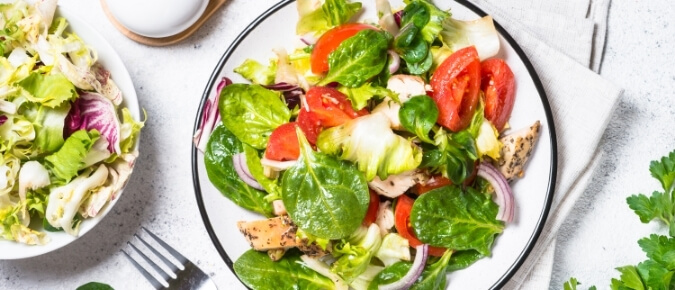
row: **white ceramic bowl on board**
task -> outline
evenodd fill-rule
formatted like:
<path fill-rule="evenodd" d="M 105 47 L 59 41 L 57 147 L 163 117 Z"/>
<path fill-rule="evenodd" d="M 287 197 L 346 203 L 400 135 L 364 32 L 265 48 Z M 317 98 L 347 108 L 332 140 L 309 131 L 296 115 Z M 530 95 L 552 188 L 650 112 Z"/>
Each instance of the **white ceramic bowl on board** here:
<path fill-rule="evenodd" d="M 209 0 L 104 0 L 109 10 L 118 22 L 129 30 L 137 34 L 148 37 L 159 38 L 171 36 L 179 33 L 188 28 L 198 20 L 206 9 Z"/>

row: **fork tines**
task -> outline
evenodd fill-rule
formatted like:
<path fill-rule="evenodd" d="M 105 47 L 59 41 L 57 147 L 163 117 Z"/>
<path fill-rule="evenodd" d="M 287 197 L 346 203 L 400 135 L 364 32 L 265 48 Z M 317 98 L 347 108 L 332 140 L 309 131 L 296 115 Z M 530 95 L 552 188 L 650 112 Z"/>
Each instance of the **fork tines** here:
<path fill-rule="evenodd" d="M 135 234 L 134 235 L 139 241 L 157 257 L 162 261 L 164 265 L 171 270 L 168 272 L 162 268 L 150 258 L 144 252 L 131 242 L 127 242 L 128 245 L 153 268 L 156 273 L 160 275 L 163 281 L 160 281 L 127 252 L 123 250 L 121 250 L 143 276 L 157 289 L 165 288 L 169 284 L 171 280 L 176 278 L 176 273 L 185 269 L 185 265 L 190 262 L 185 257 L 154 234 L 144 227 L 141 228 L 158 244 L 167 252 L 181 264 L 177 265 L 160 252 L 143 238 Z"/>

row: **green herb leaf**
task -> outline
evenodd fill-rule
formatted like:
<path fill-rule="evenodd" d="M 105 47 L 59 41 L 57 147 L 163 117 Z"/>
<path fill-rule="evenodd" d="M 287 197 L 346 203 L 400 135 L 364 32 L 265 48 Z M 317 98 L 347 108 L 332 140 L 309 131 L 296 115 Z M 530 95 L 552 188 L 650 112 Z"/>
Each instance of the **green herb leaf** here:
<path fill-rule="evenodd" d="M 204 160 L 207 173 L 209 179 L 212 183 L 224 196 L 228 198 L 236 204 L 246 209 L 260 213 L 271 218 L 273 210 L 271 204 L 265 200 L 265 193 L 257 190 L 247 185 L 244 181 L 240 179 L 234 168 L 232 156 L 243 151 L 243 146 L 233 133 L 228 130 L 224 125 L 220 124 L 213 131 L 208 142 L 204 156 Z"/>
<path fill-rule="evenodd" d="M 452 185 L 439 188 L 428 192 L 418 198 L 413 205 L 410 218 L 414 233 L 422 242 L 437 246 L 459 250 L 466 250 L 473 249 L 486 256 L 490 256 L 490 249 L 494 241 L 495 236 L 503 231 L 505 225 L 496 219 L 498 207 L 489 196 L 468 187 L 465 192 L 459 187 Z"/>
<path fill-rule="evenodd" d="M 656 290 L 669 290 L 673 289 L 670 286 L 673 275 L 675 271 L 670 271 L 655 261 L 651 260 L 647 260 L 643 262 L 638 264 L 637 270 L 641 278 L 645 285 L 645 289 Z"/>
<path fill-rule="evenodd" d="M 289 214 L 298 227 L 311 234 L 321 238 L 332 239 L 339 239 L 347 237 L 359 227 L 367 211 L 370 197 L 366 180 L 363 173 L 359 172 L 355 165 L 318 152 L 314 152 L 301 131 L 298 127 L 297 130 L 301 154 L 296 164 L 283 174 L 281 185 L 282 189 L 282 199 Z"/>
<path fill-rule="evenodd" d="M 89 282 L 76 288 L 76 290 L 114 290 L 114 288 L 107 284 L 102 283 L 98 282 Z"/>
<path fill-rule="evenodd" d="M 330 279 L 323 276 L 304 265 L 296 252 L 286 253 L 282 259 L 276 262 L 271 260 L 266 253 L 257 251 L 250 249 L 240 256 L 234 264 L 234 271 L 244 284 L 252 289 L 268 289 L 272 290 L 279 289 L 335 289 L 335 285 Z"/>
<path fill-rule="evenodd" d="M 414 133 L 423 141 L 429 143 L 434 143 L 429 137 L 429 133 L 435 124 L 439 115 L 439 111 L 433 99 L 424 95 L 419 96 L 416 96 L 403 103 L 399 111 L 399 118 L 402 126 L 409 131 Z"/>
<path fill-rule="evenodd" d="M 248 144 L 257 149 L 264 149 L 271 134 L 274 129 L 290 120 L 291 113 L 278 94 L 259 85 L 234 84 L 224 87 L 221 93 L 219 106 L 222 122 L 240 141 Z"/>
<path fill-rule="evenodd" d="M 621 273 L 620 280 L 615 284 L 631 289 L 640 290 L 644 290 L 646 289 L 639 275 L 635 266 L 626 266 L 622 267 L 615 268 Z M 615 283 L 613 278 L 612 285 L 613 289 Z"/>
<path fill-rule="evenodd" d="M 665 192 L 667 193 L 673 191 L 673 184 L 675 180 L 675 150 L 667 156 L 662 157 L 661 161 L 652 161 L 650 165 L 650 171 L 653 177 L 660 181 Z"/>
<path fill-rule="evenodd" d="M 663 265 L 666 269 L 671 270 L 675 270 L 675 238 L 670 238 L 663 236 L 652 234 L 650 237 L 639 240 L 638 243 L 642 249 L 647 255 L 647 257 Z"/>
<path fill-rule="evenodd" d="M 388 39 L 384 31 L 377 31 L 369 29 L 365 29 L 342 42 L 328 57 L 329 70 L 326 76 L 318 85 L 325 85 L 333 82 L 337 82 L 348 87 L 357 87 L 361 86 L 367 81 L 381 72 L 385 67 L 387 60 Z"/>

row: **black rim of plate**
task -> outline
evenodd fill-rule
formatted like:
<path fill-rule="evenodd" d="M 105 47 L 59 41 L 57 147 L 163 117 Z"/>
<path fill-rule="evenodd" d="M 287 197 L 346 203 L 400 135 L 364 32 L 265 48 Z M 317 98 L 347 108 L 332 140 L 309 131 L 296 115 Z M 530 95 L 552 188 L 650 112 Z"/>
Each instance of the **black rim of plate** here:
<path fill-rule="evenodd" d="M 507 31 L 498 23 L 494 21 L 496 28 L 500 34 L 514 49 L 527 69 L 540 96 L 547 120 L 551 145 L 551 163 L 548 188 L 544 207 L 541 213 L 535 230 L 530 237 L 524 249 L 516 260 L 490 289 L 497 289 L 503 287 L 522 265 L 535 245 L 542 231 L 549 213 L 554 194 L 557 171 L 557 142 L 551 109 L 545 91 L 536 71 L 524 52 Z M 256 27 L 270 16 L 296 0 L 282 0 L 260 15 L 241 32 L 231 44 L 220 59 L 211 75 L 202 97 L 195 120 L 193 132 L 198 131 L 203 112 L 203 108 L 225 64 L 239 45 Z M 223 260 L 235 276 L 241 281 L 234 271 L 233 262 L 223 247 L 215 233 L 206 211 L 199 182 L 198 163 L 198 149 L 192 144 L 192 168 L 193 184 L 197 201 L 201 216 L 210 238 Z M 467 0 L 455 0 L 460 4 L 471 10 L 482 17 L 488 14 Z"/>

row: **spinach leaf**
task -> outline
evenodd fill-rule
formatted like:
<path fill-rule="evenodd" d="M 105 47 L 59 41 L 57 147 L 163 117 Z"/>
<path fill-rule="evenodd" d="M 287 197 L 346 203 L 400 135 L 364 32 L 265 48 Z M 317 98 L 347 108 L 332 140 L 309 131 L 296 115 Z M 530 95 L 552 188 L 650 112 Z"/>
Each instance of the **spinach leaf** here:
<path fill-rule="evenodd" d="M 406 67 L 405 68 L 408 72 L 409 74 L 420 75 L 424 74 L 425 73 L 430 70 L 430 69 L 433 64 L 433 56 L 431 52 L 432 51 L 428 51 L 426 58 L 424 58 L 421 62 L 413 63 L 407 63 Z"/>
<path fill-rule="evenodd" d="M 281 185 L 282 189 L 282 200 L 292 220 L 303 230 L 319 238 L 334 239 L 341 239 L 347 237 L 360 226 L 368 208 L 370 198 L 367 184 L 364 174 L 359 171 L 353 163 L 339 160 L 331 156 L 313 151 L 300 129 L 296 129 L 299 141 L 301 154 L 296 164 L 283 174 Z"/>
<path fill-rule="evenodd" d="M 435 173 L 441 173 L 448 178 L 455 184 L 461 184 L 473 172 L 475 165 L 474 161 L 478 159 L 477 148 L 475 142 L 471 133 L 465 130 L 449 135 L 442 128 L 438 128 L 434 137 L 434 145 L 423 144 L 423 159 L 420 168 L 426 168 Z"/>
<path fill-rule="evenodd" d="M 429 137 L 429 133 L 435 124 L 439 115 L 439 111 L 433 99 L 425 95 L 419 95 L 411 98 L 407 101 L 403 103 L 399 111 L 399 118 L 402 126 L 409 131 L 414 133 L 423 141 L 429 143 L 434 143 Z"/>
<path fill-rule="evenodd" d="M 466 268 L 485 256 L 475 250 L 465 250 L 461 251 L 458 251 L 453 254 L 450 259 L 447 270 L 450 272 L 460 270 Z"/>
<path fill-rule="evenodd" d="M 237 259 L 234 265 L 234 271 L 244 284 L 252 289 L 335 289 L 335 285 L 330 279 L 323 276 L 304 265 L 301 261 L 297 252 L 292 252 L 286 253 L 282 259 L 276 262 L 271 260 L 266 253 L 257 251 L 250 249 Z"/>
<path fill-rule="evenodd" d="M 452 255 L 452 251 L 447 250 L 442 257 L 435 262 L 427 265 L 420 276 L 410 288 L 410 290 L 426 290 L 443 289 L 446 287 L 447 281 L 446 269 Z M 398 262 L 384 269 L 373 279 L 368 288 L 369 290 L 378 289 L 378 286 L 392 283 L 401 279 L 409 270 L 412 265 L 410 262 Z"/>
<path fill-rule="evenodd" d="M 246 164 L 251 174 L 254 178 L 265 190 L 268 194 L 264 199 L 269 202 L 281 198 L 281 188 L 278 182 L 278 179 L 271 179 L 265 176 L 263 167 L 261 161 L 260 152 L 254 148 L 246 144 L 243 144 L 243 149 L 245 154 L 246 160 Z"/>
<path fill-rule="evenodd" d="M 391 265 L 382 270 L 371 282 L 368 287 L 368 290 L 377 290 L 379 286 L 392 283 L 401 279 L 409 270 L 412 264 L 411 262 L 406 262 L 402 261 Z"/>
<path fill-rule="evenodd" d="M 207 173 L 209 179 L 216 188 L 225 196 L 238 205 L 246 209 L 258 212 L 268 217 L 272 216 L 272 207 L 270 203 L 265 201 L 265 193 L 257 190 L 249 186 L 240 179 L 234 168 L 232 156 L 243 151 L 243 146 L 233 133 L 228 130 L 224 125 L 219 124 L 212 133 L 208 142 L 204 156 L 204 160 Z"/>
<path fill-rule="evenodd" d="M 483 194 L 469 187 L 464 191 L 458 186 L 450 185 L 433 190 L 419 197 L 412 206 L 410 220 L 415 234 L 422 242 L 437 246 L 460 250 L 474 249 L 483 255 L 488 256 L 496 234 L 502 233 L 505 224 L 495 219 L 499 207 L 491 199 L 489 195 Z"/>
<path fill-rule="evenodd" d="M 259 85 L 237 84 L 233 84 L 225 87 L 222 91 L 219 104 L 219 108 L 223 124 L 242 142 L 248 144 L 257 149 L 263 149 L 265 148 L 270 135 L 274 129 L 290 120 L 291 115 L 290 111 L 280 97 L 278 93 L 271 91 Z"/>
<path fill-rule="evenodd" d="M 385 31 L 377 31 L 369 29 L 365 29 L 342 42 L 328 57 L 329 70 L 326 76 L 318 85 L 325 85 L 333 82 L 337 82 L 348 87 L 358 87 L 364 84 L 368 80 L 377 75 L 385 68 L 387 61 L 388 38 Z"/>

